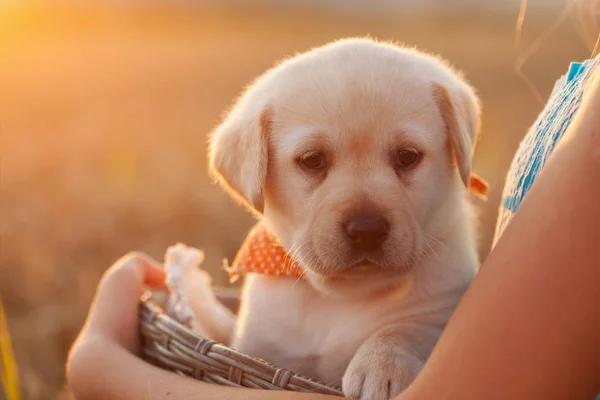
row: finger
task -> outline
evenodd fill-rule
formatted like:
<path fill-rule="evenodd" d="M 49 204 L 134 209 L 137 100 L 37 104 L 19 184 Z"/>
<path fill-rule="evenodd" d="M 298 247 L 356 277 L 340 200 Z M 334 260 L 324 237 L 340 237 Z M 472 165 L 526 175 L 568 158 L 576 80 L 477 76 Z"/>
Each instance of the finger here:
<path fill-rule="evenodd" d="M 146 286 L 164 286 L 165 273 L 162 267 L 158 263 L 142 253 L 130 253 L 117 261 L 104 275 L 99 285 L 91 310 L 87 329 L 92 333 L 101 335 L 115 341 L 132 351 L 137 352 L 139 298 Z"/>
<path fill-rule="evenodd" d="M 134 279 L 140 285 L 145 284 L 152 287 L 164 287 L 166 274 L 162 265 L 145 254 L 140 252 L 133 252 L 124 256 L 115 262 L 104 274 L 103 280 L 109 281 L 112 276 L 117 275 L 125 275 L 125 279 Z"/>

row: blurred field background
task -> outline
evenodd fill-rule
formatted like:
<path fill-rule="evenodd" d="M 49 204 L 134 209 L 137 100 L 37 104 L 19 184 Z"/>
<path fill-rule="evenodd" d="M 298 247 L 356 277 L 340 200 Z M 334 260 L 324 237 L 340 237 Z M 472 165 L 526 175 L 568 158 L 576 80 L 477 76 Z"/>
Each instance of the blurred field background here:
<path fill-rule="evenodd" d="M 281 58 L 341 37 L 363 35 L 401 41 L 442 55 L 459 67 L 479 90 L 484 106 L 482 137 L 475 160 L 475 170 L 490 182 L 492 189 L 487 203 L 477 202 L 481 216 L 481 253 L 484 257 L 489 249 L 503 178 L 516 147 L 541 108 L 526 83 L 513 72 L 517 56 L 513 43 L 519 2 L 492 7 L 430 1 L 424 6 L 406 6 L 399 0 L 394 4 L 373 2 L 354 7 L 323 3 L 273 2 L 261 6 L 250 2 L 161 2 L 143 3 L 97 2 L 0 2 L 0 291 L 14 345 L 25 399 L 65 398 L 63 366 L 68 349 L 82 325 L 99 277 L 111 263 L 129 250 L 140 249 L 160 260 L 167 246 L 180 241 L 206 250 L 206 266 L 220 285 L 227 281 L 220 267 L 223 257 L 233 257 L 253 219 L 212 184 L 206 174 L 206 136 L 245 84 Z M 527 61 L 523 70 L 545 98 L 570 61 L 588 58 L 590 51 L 568 17 Z M 531 2 L 522 41 L 524 48 L 535 41 L 558 19 L 563 2 L 540 0 Z"/>

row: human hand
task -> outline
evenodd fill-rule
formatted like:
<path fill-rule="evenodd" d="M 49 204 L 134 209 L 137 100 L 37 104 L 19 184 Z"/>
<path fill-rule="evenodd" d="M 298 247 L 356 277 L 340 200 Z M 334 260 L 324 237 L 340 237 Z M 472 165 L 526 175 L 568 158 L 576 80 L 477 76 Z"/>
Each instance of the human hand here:
<path fill-rule="evenodd" d="M 122 349 L 131 354 L 140 355 L 139 324 L 139 305 L 140 297 L 147 288 L 159 288 L 164 287 L 165 279 L 165 272 L 161 265 L 144 254 L 135 252 L 128 254 L 117 261 L 105 272 L 99 284 L 85 324 L 71 350 L 67 364 L 68 381 L 74 393 L 85 393 L 86 388 L 91 387 L 90 383 L 96 379 L 103 362 L 103 355 L 110 349 Z"/>

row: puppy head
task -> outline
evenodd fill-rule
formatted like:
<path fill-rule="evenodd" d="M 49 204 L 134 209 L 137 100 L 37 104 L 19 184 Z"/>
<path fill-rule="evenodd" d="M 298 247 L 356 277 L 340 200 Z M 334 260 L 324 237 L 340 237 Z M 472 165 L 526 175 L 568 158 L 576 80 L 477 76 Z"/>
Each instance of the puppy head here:
<path fill-rule="evenodd" d="M 328 292 L 365 293 L 386 289 L 406 280 L 410 272 L 452 229 L 457 220 L 466 217 L 466 192 L 471 170 L 471 160 L 479 118 L 479 102 L 471 87 L 438 59 L 412 50 L 362 39 L 337 41 L 285 61 L 262 76 L 247 90 L 211 137 L 210 170 L 235 197 L 264 218 L 276 236 L 303 268 L 306 276 L 317 288 Z"/>

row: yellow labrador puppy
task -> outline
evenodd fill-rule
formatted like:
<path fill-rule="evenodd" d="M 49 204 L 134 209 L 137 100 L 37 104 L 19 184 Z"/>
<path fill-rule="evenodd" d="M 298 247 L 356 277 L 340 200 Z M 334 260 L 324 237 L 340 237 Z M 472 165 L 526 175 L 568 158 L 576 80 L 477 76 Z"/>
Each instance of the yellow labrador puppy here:
<path fill-rule="evenodd" d="M 340 383 L 347 397 L 375 400 L 389 398 L 406 388 L 422 367 L 454 309 L 478 268 L 473 210 L 468 199 L 472 155 L 479 121 L 479 102 L 472 88 L 451 68 L 438 58 L 410 49 L 366 39 L 348 39 L 335 42 L 284 61 L 257 79 L 244 93 L 211 137 L 210 170 L 231 194 L 260 216 L 260 233 L 275 239 L 248 244 L 262 267 L 248 270 L 241 306 L 230 346 L 285 368 L 331 383 Z M 273 260 L 281 261 L 279 250 L 272 249 L 273 259 L 264 259 L 268 244 L 281 247 L 288 258 L 282 266 L 296 269 L 296 273 L 273 272 Z"/>

